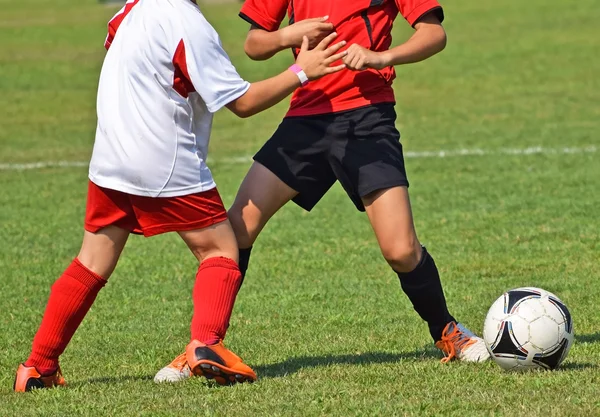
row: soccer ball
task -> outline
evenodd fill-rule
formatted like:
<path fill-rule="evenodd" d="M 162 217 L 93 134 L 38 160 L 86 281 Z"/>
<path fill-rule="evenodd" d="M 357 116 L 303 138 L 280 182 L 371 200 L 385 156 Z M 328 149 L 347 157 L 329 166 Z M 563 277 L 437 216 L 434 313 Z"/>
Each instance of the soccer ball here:
<path fill-rule="evenodd" d="M 562 363 L 568 353 L 574 338 L 572 318 L 570 312 L 562 301 L 553 294 L 542 289 L 529 287 L 513 289 L 505 293 L 494 302 L 488 312 L 484 325 L 483 336 L 487 348 L 491 356 L 499 366 L 506 370 L 555 369 Z"/>

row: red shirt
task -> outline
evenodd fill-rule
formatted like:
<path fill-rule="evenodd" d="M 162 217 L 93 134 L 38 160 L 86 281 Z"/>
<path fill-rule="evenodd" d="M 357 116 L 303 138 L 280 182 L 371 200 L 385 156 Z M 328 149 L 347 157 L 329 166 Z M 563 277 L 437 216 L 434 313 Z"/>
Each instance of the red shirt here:
<path fill-rule="evenodd" d="M 421 17 L 434 10 L 442 21 L 443 12 L 437 0 L 246 0 L 239 15 L 245 20 L 267 31 L 276 31 L 287 14 L 291 23 L 305 19 L 329 15 L 328 21 L 334 24 L 338 37 L 336 41 L 344 40 L 350 45 L 354 43 L 378 52 L 388 50 L 392 41 L 391 32 L 394 20 L 400 12 L 412 27 Z M 292 97 L 291 104 L 287 116 L 301 116 L 321 114 L 343 111 L 378 103 L 395 102 L 392 83 L 396 75 L 394 68 L 390 66 L 380 70 L 369 69 L 358 72 L 346 70 L 322 78 L 296 90 Z"/>

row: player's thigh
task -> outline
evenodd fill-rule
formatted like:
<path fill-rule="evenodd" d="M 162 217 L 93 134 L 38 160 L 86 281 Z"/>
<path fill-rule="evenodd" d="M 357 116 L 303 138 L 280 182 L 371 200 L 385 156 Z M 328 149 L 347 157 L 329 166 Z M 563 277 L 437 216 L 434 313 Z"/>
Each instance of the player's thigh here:
<path fill-rule="evenodd" d="M 238 250 L 234 233 L 227 218 L 227 213 L 217 188 L 212 189 L 196 193 L 171 197 L 155 198 L 136 196 L 132 197 L 133 206 L 136 216 L 144 235 L 148 237 L 164 233 L 177 232 L 200 262 L 207 258 L 220 256 L 232 259 L 237 262 Z"/>
<path fill-rule="evenodd" d="M 365 209 L 384 257 L 398 272 L 408 272 L 414 269 L 420 260 L 421 246 L 416 234 L 407 186 L 397 186 L 389 188 L 377 190 L 367 195 L 362 198 Z"/>
<path fill-rule="evenodd" d="M 386 103 L 362 108 L 343 114 L 353 129 L 342 130 L 343 134 L 337 135 L 329 155 L 331 166 L 337 178 L 359 211 L 365 210 L 362 198 L 376 191 L 399 186 L 409 186 L 404 164 L 403 151 L 400 141 L 400 134 L 395 125 L 396 115 L 392 104 Z"/>
<path fill-rule="evenodd" d="M 240 186 L 234 202 L 228 213 L 232 225 L 241 247 L 248 247 L 252 245 L 270 218 L 284 205 L 299 193 L 290 187 L 271 171 L 258 162 L 254 162 Z"/>
<path fill-rule="evenodd" d="M 130 233 L 140 233 L 139 225 L 135 217 L 128 194 L 118 191 L 101 187 L 89 180 L 84 227 L 85 231 L 82 246 L 78 258 L 81 263 L 90 270 L 107 280 L 114 270 Z"/>
<path fill-rule="evenodd" d="M 78 256 L 79 261 L 88 269 L 106 279 L 108 279 L 114 270 L 129 236 L 130 232 L 117 226 L 112 225 L 101 229 L 95 233 L 85 230 L 82 246 Z"/>
<path fill-rule="evenodd" d="M 318 116 L 285 118 L 272 136 L 254 156 L 255 161 L 241 185 L 233 205 L 229 211 L 229 216 L 241 247 L 246 248 L 251 246 L 269 219 L 284 205 L 291 200 L 307 211 L 311 210 L 336 180 L 327 161 L 330 139 L 327 132 L 331 115 Z"/>
<path fill-rule="evenodd" d="M 233 230 L 229 221 L 226 220 L 200 229 L 180 231 L 178 233 L 192 252 L 200 262 L 208 258 L 219 257 L 223 257 L 231 259 L 238 263 L 238 247 Z"/>
<path fill-rule="evenodd" d="M 331 163 L 338 179 L 358 209 L 366 211 L 385 259 L 399 272 L 411 271 L 418 264 L 421 250 L 415 231 L 408 192 L 408 182 L 404 164 L 403 152 L 399 133 L 395 126 L 396 114 L 392 104 L 382 104 L 363 108 L 347 113 L 346 117 L 353 122 L 353 129 L 347 135 L 336 140 L 331 153 Z"/>

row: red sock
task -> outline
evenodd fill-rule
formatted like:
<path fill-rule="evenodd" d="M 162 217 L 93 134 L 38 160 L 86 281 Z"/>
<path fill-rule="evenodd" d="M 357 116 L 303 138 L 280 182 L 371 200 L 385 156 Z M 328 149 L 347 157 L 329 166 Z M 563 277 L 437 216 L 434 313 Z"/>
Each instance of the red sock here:
<path fill-rule="evenodd" d="M 41 375 L 49 375 L 55 372 L 58 367 L 58 360 L 91 306 L 101 288 L 106 284 L 106 280 L 88 269 L 76 258 L 57 281 L 53 284 L 45 312 L 40 327 L 33 340 L 32 352 L 29 358 L 25 363 L 27 367 L 34 366 Z"/>
<path fill-rule="evenodd" d="M 191 339 L 199 341 L 208 345 L 214 344 L 225 337 L 235 300 L 242 277 L 237 263 L 230 259 L 222 257 L 206 259 L 199 267 L 193 292 L 194 310 L 191 326 Z"/>

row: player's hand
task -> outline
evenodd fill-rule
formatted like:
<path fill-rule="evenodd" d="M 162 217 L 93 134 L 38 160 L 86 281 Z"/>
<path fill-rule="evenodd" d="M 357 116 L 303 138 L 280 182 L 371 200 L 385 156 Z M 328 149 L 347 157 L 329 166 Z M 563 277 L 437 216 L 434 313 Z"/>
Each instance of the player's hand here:
<path fill-rule="evenodd" d="M 314 80 L 322 77 L 342 70 L 347 67 L 343 64 L 335 66 L 330 66 L 335 62 L 345 57 L 347 53 L 346 51 L 339 53 L 337 52 L 346 45 L 345 41 L 339 42 L 332 46 L 328 45 L 337 37 L 337 33 L 332 33 L 325 38 L 313 49 L 309 51 L 309 42 L 308 37 L 304 36 L 300 52 L 295 63 L 303 69 L 309 80 Z"/>
<path fill-rule="evenodd" d="M 304 36 L 308 37 L 309 45 L 309 49 L 313 49 L 315 47 L 327 36 L 333 32 L 334 28 L 333 24 L 329 22 L 326 22 L 329 16 L 322 17 L 303 20 L 281 29 L 282 43 L 288 47 L 294 47 L 299 48 L 303 41 Z"/>
<path fill-rule="evenodd" d="M 347 50 L 347 54 L 343 60 L 344 63 L 348 69 L 356 71 L 362 71 L 369 68 L 380 70 L 388 66 L 382 54 L 365 48 L 357 44 L 352 44 Z"/>

